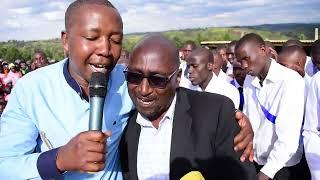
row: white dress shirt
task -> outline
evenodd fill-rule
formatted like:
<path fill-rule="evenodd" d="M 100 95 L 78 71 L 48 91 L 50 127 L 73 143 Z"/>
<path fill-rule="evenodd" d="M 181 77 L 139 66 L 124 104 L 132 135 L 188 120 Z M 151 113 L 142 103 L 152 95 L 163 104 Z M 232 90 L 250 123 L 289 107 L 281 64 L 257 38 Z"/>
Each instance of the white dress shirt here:
<path fill-rule="evenodd" d="M 305 119 L 303 131 L 305 154 L 311 174 L 313 180 L 317 180 L 320 179 L 320 132 L 319 134 L 320 126 L 320 74 L 318 71 L 313 77 L 309 87 L 308 95 L 306 104 Z"/>
<path fill-rule="evenodd" d="M 318 72 L 317 68 L 316 67 L 313 63 L 311 57 L 307 56 L 305 67 L 305 71 L 306 75 L 307 76 L 311 77 Z"/>
<path fill-rule="evenodd" d="M 229 75 L 233 75 L 233 66 L 228 60 L 227 65 L 226 75 L 231 76 Z"/>
<path fill-rule="evenodd" d="M 170 171 L 170 161 L 171 141 L 173 122 L 176 100 L 176 96 L 175 96 L 168 110 L 162 119 L 159 124 L 159 128 L 157 129 L 152 125 L 151 121 L 145 118 L 139 113 L 138 113 L 136 121 L 141 127 L 141 130 L 139 140 L 137 159 L 137 174 L 139 180 L 168 180 Z"/>
<path fill-rule="evenodd" d="M 231 77 L 225 73 L 221 70 L 220 71 L 217 77 L 218 77 L 219 80 L 224 81 L 229 83 L 232 79 L 232 77 Z"/>
<path fill-rule="evenodd" d="M 304 111 L 304 92 L 305 84 L 303 78 L 296 72 L 283 66 L 272 60 L 268 73 L 263 83 L 263 88 L 259 83 L 259 78 L 247 75 L 244 85 L 244 101 L 246 102 L 244 105 L 244 113 L 249 117 L 253 130 L 255 134 L 254 139 L 254 160 L 260 165 L 264 165 L 261 171 L 269 177 L 272 178 L 282 167 L 295 165 L 299 163 L 302 155 L 301 151 L 298 151 L 299 141 Z M 262 105 L 268 112 L 276 117 L 275 123 L 273 123 L 267 119 L 260 105 Z"/>
<path fill-rule="evenodd" d="M 233 101 L 235 108 L 239 108 L 240 101 L 240 97 L 239 92 L 234 86 L 227 82 L 218 78 L 214 73 L 211 74 L 213 74 L 212 78 L 209 82 L 207 86 L 204 91 L 207 92 L 219 94 L 225 96 L 229 98 Z M 193 86 L 195 87 L 194 90 L 201 91 L 203 91 L 200 86 Z"/>
<path fill-rule="evenodd" d="M 240 95 L 238 89 L 236 88 L 228 82 L 225 82 L 227 81 L 219 79 L 213 72 L 213 75 L 206 88 L 205 87 L 205 92 L 215 93 L 218 94 L 223 95 L 229 98 L 233 101 L 235 108 L 237 109 L 239 108 L 240 100 Z M 201 90 L 200 86 L 198 89 L 198 91 L 200 87 L 200 91 Z"/>

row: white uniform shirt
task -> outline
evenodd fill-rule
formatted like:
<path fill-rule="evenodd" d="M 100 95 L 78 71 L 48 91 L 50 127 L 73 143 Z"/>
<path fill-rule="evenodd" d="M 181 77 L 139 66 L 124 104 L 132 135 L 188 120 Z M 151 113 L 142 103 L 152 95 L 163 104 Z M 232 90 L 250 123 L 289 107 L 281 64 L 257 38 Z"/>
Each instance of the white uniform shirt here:
<path fill-rule="evenodd" d="M 151 122 L 138 113 L 136 121 L 141 127 L 141 130 L 139 140 L 137 159 L 137 174 L 139 180 L 169 180 L 170 166 L 170 160 L 171 142 L 173 122 L 175 108 L 176 102 L 176 98 L 175 96 L 168 110 L 162 119 L 159 124 L 159 128 L 157 129 L 153 126 Z"/>
<path fill-rule="evenodd" d="M 231 82 L 227 80 L 228 78 L 226 74 L 221 70 L 220 69 L 219 77 L 221 74 L 220 78 L 215 75 L 215 73 L 211 73 L 213 74 L 212 78 L 209 83 L 205 90 L 205 92 L 215 93 L 218 94 L 223 95 L 229 98 L 233 101 L 235 108 L 239 108 L 240 101 L 240 97 L 238 89 L 234 87 L 234 86 L 229 83 Z M 182 87 L 192 90 L 197 91 L 202 91 L 202 89 L 198 86 L 194 86 L 188 78 L 188 73 L 185 73 L 187 67 L 185 62 L 180 64 L 180 69 L 182 69 L 182 73 L 180 82 L 179 86 Z"/>
<path fill-rule="evenodd" d="M 305 71 L 306 75 L 307 76 L 311 77 L 318 72 L 317 68 L 315 66 L 312 61 L 311 57 L 307 56 L 305 67 Z"/>
<path fill-rule="evenodd" d="M 271 178 L 283 167 L 296 165 L 301 160 L 301 152 L 297 153 L 304 110 L 304 90 L 305 84 L 303 78 L 296 72 L 283 66 L 272 60 L 269 71 L 263 83 L 263 88 L 259 83 L 258 77 L 254 77 L 247 75 L 244 85 L 244 101 L 246 102 L 244 105 L 244 113 L 249 117 L 253 130 L 255 134 L 254 139 L 254 158 L 257 163 L 265 166 L 260 170 L 266 175 Z M 271 114 L 277 117 L 274 124 L 267 119 L 261 108 L 260 104 Z"/>
<path fill-rule="evenodd" d="M 226 73 L 228 76 L 233 75 L 233 66 L 228 60 L 227 64 L 227 68 Z"/>
<path fill-rule="evenodd" d="M 205 89 L 205 92 L 215 93 L 218 94 L 223 95 L 229 98 L 233 101 L 235 108 L 237 109 L 239 108 L 240 100 L 240 95 L 238 89 L 236 88 L 228 82 L 221 80 L 213 73 L 212 79 L 210 81 Z M 200 87 L 200 91 L 201 90 L 200 86 L 198 89 L 198 91 Z"/>
<path fill-rule="evenodd" d="M 240 100 L 240 98 L 239 91 L 232 85 L 223 80 L 219 79 L 218 78 L 214 73 L 211 74 L 213 74 L 212 78 L 209 82 L 207 86 L 204 91 L 207 92 L 214 93 L 218 94 L 223 95 L 229 98 L 233 101 L 235 108 L 239 108 Z M 194 86 L 194 89 L 198 91 L 203 91 L 200 86 Z"/>
<path fill-rule="evenodd" d="M 231 77 L 225 73 L 221 70 L 220 71 L 218 75 L 218 79 L 222 81 L 228 82 L 229 83 L 232 79 L 232 77 Z"/>
<path fill-rule="evenodd" d="M 306 105 L 305 118 L 303 135 L 304 139 L 304 143 L 305 153 L 308 164 L 311 174 L 313 180 L 320 179 L 320 132 L 319 134 L 320 126 L 320 74 L 318 71 L 313 77 L 309 87 L 308 95 Z"/>

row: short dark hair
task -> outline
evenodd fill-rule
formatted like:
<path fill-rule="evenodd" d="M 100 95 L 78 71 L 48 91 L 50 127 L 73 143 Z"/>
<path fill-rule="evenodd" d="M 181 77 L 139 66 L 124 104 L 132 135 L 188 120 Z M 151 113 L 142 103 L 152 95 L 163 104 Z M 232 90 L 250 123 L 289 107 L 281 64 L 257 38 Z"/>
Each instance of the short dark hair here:
<path fill-rule="evenodd" d="M 269 47 L 275 50 L 275 47 L 272 42 L 268 41 L 265 41 L 265 46 L 268 47 Z"/>
<path fill-rule="evenodd" d="M 69 5 L 65 13 L 65 30 L 67 31 L 70 27 L 70 23 L 72 22 L 71 18 L 74 11 L 86 5 L 103 5 L 111 8 L 116 9 L 112 4 L 112 3 L 107 0 L 77 0 L 75 1 Z"/>
<path fill-rule="evenodd" d="M 228 45 L 230 48 L 230 46 L 234 46 L 239 42 L 236 40 L 231 41 Z"/>
<path fill-rule="evenodd" d="M 38 54 L 42 55 L 44 59 L 47 59 L 45 52 L 39 49 L 37 49 L 34 51 L 34 55 Z"/>
<path fill-rule="evenodd" d="M 218 51 L 222 50 L 222 49 L 226 50 L 227 46 L 228 45 L 220 45 L 215 49 Z"/>
<path fill-rule="evenodd" d="M 215 58 L 216 56 L 220 56 L 222 59 L 222 56 L 220 54 L 218 49 L 212 49 L 211 51 L 212 57 L 213 55 L 212 59 L 212 63 L 214 64 L 218 63 L 217 62 Z"/>
<path fill-rule="evenodd" d="M 253 33 L 248 33 L 250 34 L 247 34 L 240 39 L 236 44 L 235 50 L 236 49 L 240 48 L 243 44 L 250 42 L 252 42 L 261 47 L 261 46 L 265 46 L 265 42 L 262 37 L 257 34 Z"/>
<path fill-rule="evenodd" d="M 281 52 L 278 54 L 281 55 L 289 56 L 295 53 L 299 54 L 301 56 L 305 56 L 306 58 L 306 54 L 304 50 L 304 49 L 299 46 L 295 45 L 291 45 L 293 46 L 289 46 L 282 48 Z"/>
<path fill-rule="evenodd" d="M 204 56 L 207 57 L 208 63 L 213 63 L 213 55 L 211 51 L 207 49 L 202 47 L 199 47 L 195 49 L 191 52 L 191 54 L 195 54 L 197 55 L 199 54 Z"/>
<path fill-rule="evenodd" d="M 185 42 L 183 47 L 187 45 L 191 45 L 193 50 L 194 49 L 197 47 L 195 42 L 191 40 L 189 40 Z"/>
<path fill-rule="evenodd" d="M 300 53 L 306 56 L 306 52 L 299 46 L 295 45 L 291 46 L 289 46 L 282 48 L 282 49 L 280 53 L 287 54 L 289 55 L 290 54 L 296 53 L 294 52 Z"/>
<path fill-rule="evenodd" d="M 286 41 L 282 48 L 285 48 L 286 47 L 295 45 L 301 47 L 299 48 L 303 48 L 303 45 L 299 40 L 295 39 L 290 39 Z"/>
<path fill-rule="evenodd" d="M 320 40 L 319 39 L 313 42 L 315 43 L 312 44 L 311 51 L 312 54 L 320 54 Z"/>

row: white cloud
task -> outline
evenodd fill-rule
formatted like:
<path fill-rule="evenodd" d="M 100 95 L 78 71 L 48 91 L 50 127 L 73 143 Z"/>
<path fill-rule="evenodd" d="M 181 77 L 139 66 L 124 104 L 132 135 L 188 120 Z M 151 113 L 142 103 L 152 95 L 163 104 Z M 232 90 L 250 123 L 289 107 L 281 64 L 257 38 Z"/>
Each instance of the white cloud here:
<path fill-rule="evenodd" d="M 18 22 L 14 20 L 7 20 L 5 23 L 5 25 L 9 28 L 20 28 L 21 26 L 22 25 Z"/>
<path fill-rule="evenodd" d="M 62 11 L 53 11 L 49 12 L 42 13 L 42 15 L 49 21 L 58 21 L 56 20 L 63 21 L 64 19 L 64 12 Z"/>
<path fill-rule="evenodd" d="M 21 15 L 30 14 L 32 10 L 32 7 L 23 7 L 25 8 L 21 8 L 9 9 L 9 11 L 10 13 L 15 14 Z"/>
<path fill-rule="evenodd" d="M 159 31 L 175 29 L 192 28 L 218 26 L 251 25 L 268 23 L 309 22 L 320 22 L 320 16 L 319 9 L 320 5 L 319 0 L 311 0 L 307 1 L 297 0 L 287 1 L 265 0 L 241 0 L 237 1 L 231 0 L 217 0 L 213 1 L 203 0 L 183 0 L 179 1 L 165 0 L 111 0 L 119 10 L 123 19 L 125 33 L 138 32 Z M 16 1 L 10 0 L 1 0 L 0 13 L 0 17 L 3 21 L 0 21 L 0 41 L 11 39 L 25 40 L 40 39 L 56 38 L 60 36 L 60 32 L 64 27 L 64 14 L 68 4 L 74 0 L 20 0 Z"/>

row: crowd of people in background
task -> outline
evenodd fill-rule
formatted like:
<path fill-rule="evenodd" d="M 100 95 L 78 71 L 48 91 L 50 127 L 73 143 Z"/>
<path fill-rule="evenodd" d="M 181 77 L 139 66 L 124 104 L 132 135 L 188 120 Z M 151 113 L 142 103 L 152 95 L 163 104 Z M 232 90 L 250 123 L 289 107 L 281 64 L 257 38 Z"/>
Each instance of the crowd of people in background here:
<path fill-rule="evenodd" d="M 312 174 L 313 179 L 318 179 L 317 168 L 318 159 L 311 152 L 316 150 L 312 147 L 316 145 L 313 134 L 318 135 L 317 126 L 310 127 L 311 122 L 316 120 L 317 105 L 311 107 L 315 94 L 308 95 L 309 91 L 313 92 L 317 90 L 315 83 L 311 84 L 312 78 L 320 69 L 320 40 L 316 40 L 312 45 L 310 53 L 308 55 L 302 43 L 298 40 L 290 39 L 277 51 L 270 41 L 264 41 L 264 45 L 266 57 L 262 62 L 268 62 L 276 69 L 274 66 L 281 65 L 286 68 L 278 67 L 278 72 L 272 71 L 274 77 L 278 76 L 279 86 L 285 86 L 276 88 L 266 82 L 263 84 L 264 79 L 260 80 L 260 88 L 270 85 L 275 91 L 283 91 L 281 97 L 278 92 L 273 98 L 271 94 L 266 97 L 256 97 L 250 100 L 250 96 L 260 96 L 258 95 L 247 95 L 247 98 L 244 91 L 249 91 L 252 82 L 244 82 L 253 77 L 258 77 L 259 73 L 250 72 L 248 63 L 262 63 L 261 62 L 251 62 L 250 58 L 256 58 L 250 54 L 249 50 L 242 56 L 239 46 L 243 49 L 244 44 L 248 44 L 249 41 L 257 41 L 257 35 L 253 34 L 249 34 L 247 39 L 240 46 L 238 41 L 232 41 L 228 44 L 219 46 L 213 49 L 206 47 L 199 47 L 192 41 L 188 41 L 179 49 L 180 61 L 180 67 L 182 71 L 180 86 L 191 90 L 208 92 L 220 94 L 230 98 L 233 101 L 236 108 L 244 112 L 247 116 L 253 120 L 259 118 L 265 119 L 273 124 L 275 128 L 277 116 L 273 116 L 269 111 L 275 111 L 281 118 L 290 117 L 290 122 L 280 125 L 287 127 L 288 131 L 286 135 L 280 135 L 277 129 L 270 130 L 269 127 L 259 127 L 261 124 L 254 125 L 255 135 L 261 134 L 262 138 L 256 137 L 255 146 L 274 147 L 266 151 L 256 152 L 255 163 L 257 171 L 263 170 L 267 175 L 266 177 L 277 178 L 291 174 L 290 177 L 295 176 L 296 179 L 310 179 Z M 283 151 L 281 155 L 280 151 L 269 156 L 269 157 L 262 153 L 269 154 L 280 146 L 275 138 L 279 138 L 278 141 L 288 141 L 294 137 L 300 137 L 299 145 L 295 147 L 292 142 L 285 145 L 287 150 Z M 129 52 L 123 50 L 120 59 L 118 63 L 127 65 L 130 58 Z M 265 117 L 254 116 L 253 109 L 258 106 L 255 111 L 264 111 Z M 265 166 L 271 164 L 271 160 L 267 163 L 266 159 L 272 159 L 276 163 L 271 166 L 283 164 L 278 168 Z M 302 101 L 297 101 L 291 102 L 292 107 L 289 107 L 290 102 L 284 98 L 297 99 L 298 96 Z M 271 138 L 270 144 L 258 145 L 267 138 Z M 259 103 L 267 103 L 270 107 L 265 107 L 261 110 Z M 286 154 L 290 154 L 290 158 L 281 160 L 280 156 L 284 156 Z M 256 43 L 250 50 L 260 46 Z M 279 104 L 276 109 L 275 106 L 278 97 Z M 305 140 L 305 148 L 303 148 L 303 135 Z M 289 103 L 286 105 L 280 104 L 285 101 Z M 264 101 L 268 100 L 271 102 L 258 102 L 259 100 Z M 265 94 L 269 93 L 273 90 L 269 89 Z M 284 83 L 284 81 L 289 81 L 294 83 Z M 293 117 L 298 117 L 296 122 Z M 287 79 L 281 76 L 288 76 Z M 289 75 L 285 75 L 287 70 Z M 299 89 L 304 89 L 299 93 Z M 289 111 L 294 109 L 294 113 Z M 305 154 L 305 150 L 310 151 Z M 245 88 L 246 84 L 250 87 Z M 267 133 L 272 134 L 268 137 Z M 297 74 L 292 73 L 294 70 Z M 244 59 L 236 59 L 240 57 Z M 302 125 L 306 121 L 306 125 Z"/>
<path fill-rule="evenodd" d="M 302 43 L 298 40 L 288 40 L 278 52 L 270 41 L 264 41 L 259 35 L 251 33 L 244 36 L 238 41 L 233 41 L 226 45 L 220 46 L 212 50 L 201 48 L 197 48 L 193 42 L 186 42 L 185 46 L 181 48 L 181 67 L 183 71 L 180 86 L 194 90 L 220 94 L 228 97 L 235 103 L 235 107 L 248 116 L 253 127 L 254 133 L 254 161 L 259 179 L 311 179 L 320 179 L 318 166 L 320 158 L 317 152 L 319 148 L 319 86 L 320 78 L 316 75 L 320 68 L 320 40 L 316 40 L 312 45 L 310 55 L 306 52 Z M 208 56 L 208 51 L 212 52 L 213 58 Z M 238 90 L 237 97 L 233 96 L 235 90 Z M 227 84 L 232 85 L 234 89 L 228 88 Z"/>
<path fill-rule="evenodd" d="M 144 37 L 133 49 L 132 53 L 122 50 L 123 26 L 120 14 L 110 2 L 103 0 L 77 0 L 69 5 L 65 14 L 65 30 L 61 34 L 64 51 L 67 58 L 49 66 L 44 53 L 39 51 L 35 52 L 33 60 L 27 62 L 20 60 L 10 63 L 2 60 L 0 69 L 2 104 L 8 103 L 1 117 L 0 154 L 0 179 L 95 179 L 178 179 L 195 171 L 199 173 L 198 179 L 228 179 L 291 180 L 320 179 L 320 127 L 320 40 L 313 41 L 310 57 L 299 40 L 288 40 L 278 52 L 270 42 L 265 41 L 260 35 L 253 33 L 246 34 L 238 40 L 216 48 L 200 47 L 192 41 L 188 41 L 178 50 L 175 44 L 162 35 L 157 34 Z M 92 74 L 97 72 L 109 78 L 107 86 L 96 86 L 108 90 L 103 107 L 103 116 L 99 119 L 104 126 L 98 131 L 89 129 L 90 97 Z"/>
<path fill-rule="evenodd" d="M 32 71 L 42 67 L 46 66 L 55 62 L 54 60 L 53 60 L 49 62 L 44 52 L 40 50 L 36 50 L 32 59 L 33 60 L 27 60 L 17 59 L 13 62 L 8 62 L 8 61 L 4 59 L 0 59 L 0 114 L 2 113 L 9 99 L 11 91 L 14 86 L 19 79 L 26 74 Z"/>
<path fill-rule="evenodd" d="M 182 70 L 182 77 L 180 83 L 180 87 L 198 91 L 203 91 L 220 94 L 228 97 L 234 102 L 235 108 L 243 111 L 245 101 L 244 94 L 244 86 L 247 73 L 242 65 L 241 60 L 237 60 L 236 53 L 236 48 L 238 41 L 231 41 L 229 44 L 220 46 L 214 49 L 210 49 L 206 47 L 199 47 L 192 41 L 187 41 L 184 46 L 180 48 L 179 52 L 180 58 L 180 67 Z M 283 46 L 280 52 L 277 52 L 274 46 L 269 41 L 265 41 L 266 53 L 268 58 L 284 66 L 297 72 L 304 79 L 306 87 L 305 92 L 305 102 L 307 98 L 307 92 L 313 75 L 319 71 L 320 67 L 319 50 L 320 52 L 319 40 L 315 41 L 312 47 L 310 56 L 307 55 L 302 44 L 299 40 L 288 40 Z M 44 52 L 40 51 L 36 51 L 32 60 L 27 61 L 18 59 L 9 64 L 6 60 L 0 59 L 0 114 L 3 111 L 10 96 L 11 90 L 19 79 L 26 74 L 32 71 L 55 62 L 49 62 Z M 300 172 L 297 177 L 301 178 L 310 177 L 308 167 L 305 161 L 305 157 L 301 143 L 296 153 L 300 153 L 299 159 L 300 163 L 298 163 L 299 167 L 296 172 Z M 127 66 L 130 58 L 130 54 L 127 50 L 122 50 L 118 63 Z M 304 115 L 308 117 L 308 110 L 307 108 Z M 307 127 L 307 134 L 312 128 Z M 309 166 L 316 166 L 309 161 Z M 263 167 L 256 162 L 257 167 Z M 303 128 L 301 123 L 300 128 Z M 306 108 L 304 106 L 300 108 Z"/>

